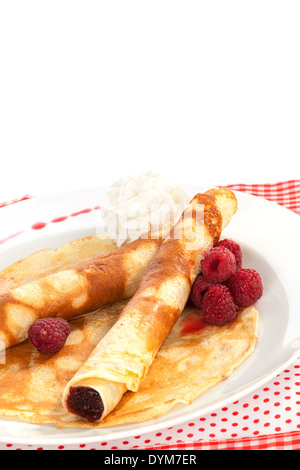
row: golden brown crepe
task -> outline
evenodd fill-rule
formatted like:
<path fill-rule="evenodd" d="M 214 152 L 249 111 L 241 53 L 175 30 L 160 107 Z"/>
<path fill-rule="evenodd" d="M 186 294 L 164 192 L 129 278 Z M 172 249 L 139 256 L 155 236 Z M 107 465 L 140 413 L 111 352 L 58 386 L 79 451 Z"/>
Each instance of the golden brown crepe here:
<path fill-rule="evenodd" d="M 62 396 L 67 385 L 115 323 L 128 301 L 123 301 L 71 320 L 70 319 L 71 333 L 61 351 L 54 355 L 46 355 L 38 352 L 28 340 L 7 350 L 5 364 L 0 364 L 0 416 L 38 424 L 53 424 L 60 428 L 67 427 L 80 427 L 85 428 L 111 426 L 144 421 L 162 416 L 176 404 L 189 404 L 201 393 L 230 375 L 252 352 L 256 342 L 258 313 L 254 307 L 241 310 L 236 320 L 221 327 L 204 324 L 200 310 L 193 307 L 186 307 L 155 357 L 137 392 L 126 392 L 114 410 L 101 422 L 91 423 L 65 411 L 62 405 Z M 94 249 L 86 238 L 82 243 L 69 244 L 54 252 L 46 250 L 16 264 L 1 273 L 0 280 L 9 280 L 9 276 L 13 276 L 14 287 L 25 285 L 33 274 L 38 279 L 46 273 L 51 274 L 67 269 L 74 256 L 79 256 L 78 261 L 86 261 Z M 228 223 L 232 211 L 223 209 L 223 223 Z M 106 250 L 103 242 L 94 240 L 97 246 L 95 250 Z M 39 262 L 42 271 L 39 275 Z M 127 271 L 133 277 L 134 272 Z"/>
<path fill-rule="evenodd" d="M 165 240 L 152 261 L 135 294 L 123 310 L 118 320 L 96 347 L 86 362 L 77 372 L 68 384 L 63 394 L 63 404 L 68 411 L 94 421 L 102 419 L 111 412 L 127 390 L 137 391 L 153 360 L 184 308 L 188 299 L 192 284 L 200 271 L 200 263 L 204 256 L 219 240 L 221 233 L 237 210 L 237 201 L 233 193 L 226 189 L 213 189 L 201 194 L 197 194 L 183 213 L 181 218 L 172 231 L 169 239 Z"/>
<path fill-rule="evenodd" d="M 54 273 L 13 289 L 0 297 L 0 350 L 10 347 L 27 339 L 29 326 L 38 318 L 58 316 L 67 319 L 98 309 L 105 305 L 131 297 L 134 293 L 140 281 L 161 244 L 161 239 L 139 239 L 127 245 L 103 255 L 80 263 L 65 270 Z"/>
<path fill-rule="evenodd" d="M 203 322 L 200 310 L 187 306 L 153 361 L 137 392 L 126 392 L 117 407 L 101 423 L 90 423 L 66 412 L 62 406 L 61 399 L 65 386 L 88 357 L 100 340 L 109 330 L 117 319 L 125 304 L 122 302 L 70 321 L 71 333 L 63 349 L 55 355 L 45 355 L 35 350 L 29 340 L 6 351 L 6 364 L 0 366 L 0 416 L 40 424 L 53 424 L 59 427 L 81 427 L 86 428 L 118 425 L 145 421 L 162 416 L 176 404 L 189 404 L 203 392 L 227 377 L 252 353 L 256 343 L 258 313 L 253 306 L 240 311 L 236 320 L 221 327 L 209 325 Z"/>
<path fill-rule="evenodd" d="M 44 249 L 32 254 L 24 259 L 17 262 L 3 270 L 0 274 L 0 295 L 4 295 L 13 289 L 46 276 L 69 268 L 72 266 L 103 255 L 115 250 L 117 246 L 113 239 L 106 235 L 95 235 L 87 237 L 81 238 L 61 246 L 57 250 L 49 249 Z"/>

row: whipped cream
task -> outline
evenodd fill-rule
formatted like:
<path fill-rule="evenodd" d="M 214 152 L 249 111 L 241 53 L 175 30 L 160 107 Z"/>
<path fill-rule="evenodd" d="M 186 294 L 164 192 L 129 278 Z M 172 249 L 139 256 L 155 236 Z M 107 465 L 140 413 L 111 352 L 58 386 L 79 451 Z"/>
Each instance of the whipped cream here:
<path fill-rule="evenodd" d="M 151 172 L 147 172 L 136 176 L 131 176 L 122 178 L 111 185 L 107 192 L 107 202 L 104 203 L 101 209 L 101 214 L 106 226 L 106 230 L 113 238 L 119 247 L 123 244 L 147 236 L 149 232 L 153 234 L 163 230 L 167 230 L 173 224 L 177 222 L 183 211 L 190 201 L 190 195 L 185 189 L 164 177 Z"/>

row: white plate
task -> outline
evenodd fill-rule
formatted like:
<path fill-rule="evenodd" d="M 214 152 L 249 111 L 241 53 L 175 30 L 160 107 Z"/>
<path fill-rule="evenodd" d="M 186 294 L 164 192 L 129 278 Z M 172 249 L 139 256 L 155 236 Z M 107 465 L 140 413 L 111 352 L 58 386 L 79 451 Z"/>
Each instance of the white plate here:
<path fill-rule="evenodd" d="M 273 202 L 235 191 L 240 208 L 222 235 L 234 239 L 241 244 L 244 256 L 244 266 L 254 268 L 261 274 L 264 286 L 264 295 L 256 304 L 259 314 L 258 342 L 254 353 L 227 379 L 203 394 L 189 406 L 177 406 L 161 418 L 144 423 L 119 426 L 102 429 L 75 429 L 59 430 L 51 426 L 34 425 L 8 420 L 0 420 L 0 442 L 50 446 L 89 443 L 113 440 L 155 431 L 182 423 L 194 419 L 235 401 L 265 384 L 300 356 L 300 327 L 299 280 L 300 253 L 299 246 L 300 222 L 299 216 Z M 0 210 L 0 228 L 5 227 L 5 233 L 1 233 L 0 239 L 22 231 L 22 233 L 0 245 L 0 270 L 18 260 L 42 248 L 57 248 L 62 244 L 75 239 L 104 231 L 98 210 L 70 217 L 59 223 L 50 223 L 55 218 L 69 215 L 87 208 L 93 209 L 103 201 L 106 191 L 102 188 L 95 188 L 26 201 Z M 32 225 L 37 222 L 49 223 L 41 230 L 32 230 Z M 189 188 L 191 194 L 208 189 L 204 187 Z"/>

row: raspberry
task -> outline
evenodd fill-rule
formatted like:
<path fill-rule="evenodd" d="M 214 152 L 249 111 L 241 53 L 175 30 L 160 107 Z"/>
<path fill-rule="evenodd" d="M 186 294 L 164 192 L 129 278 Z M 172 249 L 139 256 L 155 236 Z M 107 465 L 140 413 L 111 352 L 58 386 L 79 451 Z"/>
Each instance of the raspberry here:
<path fill-rule="evenodd" d="M 231 251 L 226 248 L 222 246 L 218 246 L 211 249 L 201 262 L 201 267 L 203 275 L 208 281 L 215 282 L 220 282 L 220 283 L 225 281 L 236 272 L 236 260 L 234 255 Z"/>
<path fill-rule="evenodd" d="M 202 276 L 204 275 L 199 275 L 194 282 L 191 290 L 190 299 L 194 305 L 198 308 L 202 308 L 202 304 L 203 296 L 204 292 L 210 287 L 211 287 L 215 285 L 215 283 L 209 281 Z"/>
<path fill-rule="evenodd" d="M 36 320 L 30 327 L 28 333 L 29 338 L 34 347 L 39 351 L 43 353 L 50 354 L 58 352 L 64 345 L 70 333 L 70 328 L 69 323 L 65 320 L 61 318 L 46 318 Z"/>
<path fill-rule="evenodd" d="M 235 274 L 225 283 L 230 290 L 235 302 L 240 308 L 244 308 L 251 305 L 262 296 L 263 292 L 263 287 L 261 278 L 258 272 L 253 269 L 242 269 Z"/>
<path fill-rule="evenodd" d="M 228 322 L 232 321 L 236 318 L 238 309 L 234 302 L 233 298 L 229 290 L 226 286 L 222 284 L 218 284 L 208 289 L 203 298 L 203 319 L 208 323 L 213 324 L 218 326 L 222 326 Z"/>
<path fill-rule="evenodd" d="M 242 267 L 242 251 L 239 244 L 236 242 L 232 240 L 228 239 L 223 239 L 216 245 L 219 246 L 223 246 L 231 251 L 234 255 L 236 259 L 236 263 L 237 271 L 241 269 Z"/>

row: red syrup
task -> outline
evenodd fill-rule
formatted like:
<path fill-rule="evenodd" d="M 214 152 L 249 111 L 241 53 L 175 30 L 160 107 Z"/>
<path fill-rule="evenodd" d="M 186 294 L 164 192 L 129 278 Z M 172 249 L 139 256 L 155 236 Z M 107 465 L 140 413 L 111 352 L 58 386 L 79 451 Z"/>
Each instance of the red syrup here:
<path fill-rule="evenodd" d="M 200 334 L 200 333 L 204 328 L 208 326 L 207 324 L 203 319 L 201 315 L 197 313 L 192 313 L 183 318 L 180 325 L 181 327 L 181 335 L 194 334 Z"/>
<path fill-rule="evenodd" d="M 51 223 L 57 223 L 62 222 L 68 219 L 68 217 L 66 216 L 61 216 L 63 217 L 59 217 L 52 220 Z"/>
<path fill-rule="evenodd" d="M 25 232 L 21 231 L 20 231 L 5 238 L 0 240 L 0 245 L 14 238 L 23 233 Z"/>
<path fill-rule="evenodd" d="M 47 224 L 48 223 L 42 222 L 37 222 L 39 223 L 34 223 L 36 224 L 32 225 L 32 229 L 37 230 L 43 229 Z"/>
<path fill-rule="evenodd" d="M 52 220 L 48 223 L 57 223 L 62 222 L 66 220 L 70 217 L 75 217 L 80 215 L 89 213 L 93 211 L 94 210 L 100 210 L 100 206 L 96 206 L 94 209 L 90 208 L 84 209 L 80 211 L 73 213 L 69 216 L 64 216 L 58 217 Z M 33 224 L 31 228 L 35 230 L 40 230 L 47 226 L 49 224 L 45 222 L 38 222 L 38 223 Z"/>
<path fill-rule="evenodd" d="M 32 196 L 28 195 L 24 196 L 23 198 L 17 199 L 12 200 L 12 201 L 0 203 L 0 208 L 9 206 L 10 205 L 14 204 L 31 199 L 33 198 Z"/>
<path fill-rule="evenodd" d="M 71 217 L 75 217 L 79 215 L 85 214 L 90 212 L 94 209 L 84 209 L 84 210 L 71 214 Z"/>

